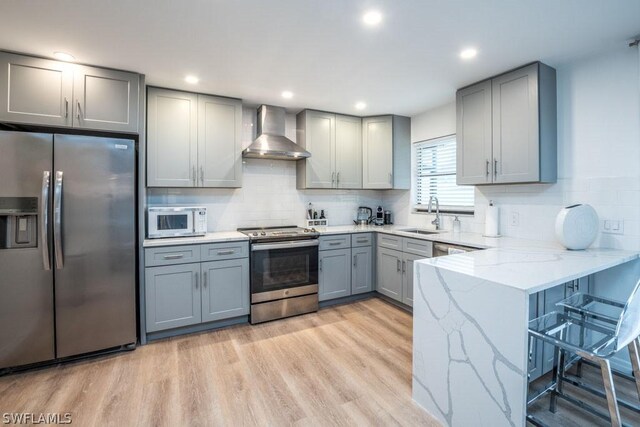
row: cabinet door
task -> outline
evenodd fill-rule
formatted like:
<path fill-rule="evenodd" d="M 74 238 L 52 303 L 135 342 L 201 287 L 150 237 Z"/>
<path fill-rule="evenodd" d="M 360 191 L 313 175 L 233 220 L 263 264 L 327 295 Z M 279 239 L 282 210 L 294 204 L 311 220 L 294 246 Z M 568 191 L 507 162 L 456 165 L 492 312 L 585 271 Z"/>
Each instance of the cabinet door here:
<path fill-rule="evenodd" d="M 367 246 L 365 247 L 356 247 L 352 248 L 352 264 L 351 287 L 351 294 L 358 294 L 373 291 L 373 282 L 372 278 L 373 270 L 373 265 L 372 246 Z"/>
<path fill-rule="evenodd" d="M 386 249 L 378 246 L 377 257 L 377 267 L 378 271 L 377 286 L 377 291 L 385 295 L 398 301 L 402 302 L 402 295 L 403 287 L 402 278 L 402 252 Z"/>
<path fill-rule="evenodd" d="M 311 111 L 307 111 L 305 131 L 306 150 L 313 154 L 311 157 L 305 160 L 306 164 L 306 188 L 333 188 L 335 181 L 335 115 L 333 114 Z"/>
<path fill-rule="evenodd" d="M 197 143 L 197 95 L 188 93 L 156 88 L 149 88 L 147 99 L 147 187 L 194 187 L 196 183 Z"/>
<path fill-rule="evenodd" d="M 538 181 L 540 176 L 538 101 L 538 63 L 532 65 L 492 79 L 493 116 L 493 142 L 494 160 L 496 167 L 494 171 L 494 183 L 508 183 Z"/>
<path fill-rule="evenodd" d="M 80 128 L 137 133 L 138 129 L 139 105 L 139 74 L 85 66 L 77 66 L 74 70 L 74 95 L 75 99 L 73 104 L 74 118 L 73 127 Z"/>
<path fill-rule="evenodd" d="M 484 184 L 492 182 L 493 171 L 492 142 L 492 82 L 488 80 L 458 91 L 456 95 L 457 123 L 457 184 Z"/>
<path fill-rule="evenodd" d="M 319 301 L 328 300 L 347 296 L 351 294 L 351 249 L 338 249 L 340 250 L 319 251 Z"/>
<path fill-rule="evenodd" d="M 393 176 L 393 139 L 392 116 L 383 116 L 381 117 L 371 117 L 362 119 L 363 153 L 363 188 L 368 189 L 388 189 L 392 188 Z"/>
<path fill-rule="evenodd" d="M 242 187 L 242 152 L 241 143 L 242 121 L 242 104 L 240 100 L 202 95 L 198 95 L 198 187 Z"/>
<path fill-rule="evenodd" d="M 202 263 L 203 284 L 202 295 L 202 322 L 225 319 L 249 314 L 250 303 L 249 288 L 249 262 L 248 258 L 208 262 Z"/>
<path fill-rule="evenodd" d="M 425 258 L 425 256 L 415 255 L 404 253 L 403 256 L 402 268 L 403 278 L 402 280 L 403 284 L 402 302 L 407 305 L 412 307 L 413 305 L 414 286 L 413 285 L 414 261 Z"/>
<path fill-rule="evenodd" d="M 147 268 L 145 272 L 146 320 L 147 332 L 151 332 L 201 323 L 201 313 L 200 268 L 200 263 L 187 264 Z"/>
<path fill-rule="evenodd" d="M 362 188 L 362 122 L 361 118 L 356 117 L 336 115 L 335 130 L 335 153 L 336 188 L 342 188 L 355 189 Z"/>
<path fill-rule="evenodd" d="M 556 303 L 565 298 L 566 294 L 566 289 L 565 285 L 561 285 L 548 289 L 538 295 L 543 298 L 541 302 L 539 299 L 538 315 L 546 314 L 557 310 Z M 555 347 L 551 344 L 539 342 L 538 345 L 542 346 L 541 374 L 543 375 L 553 369 L 554 357 Z"/>
<path fill-rule="evenodd" d="M 0 52 L 0 121 L 39 124 L 57 126 L 70 126 L 72 122 L 71 110 L 71 104 L 73 100 L 73 64 Z"/>

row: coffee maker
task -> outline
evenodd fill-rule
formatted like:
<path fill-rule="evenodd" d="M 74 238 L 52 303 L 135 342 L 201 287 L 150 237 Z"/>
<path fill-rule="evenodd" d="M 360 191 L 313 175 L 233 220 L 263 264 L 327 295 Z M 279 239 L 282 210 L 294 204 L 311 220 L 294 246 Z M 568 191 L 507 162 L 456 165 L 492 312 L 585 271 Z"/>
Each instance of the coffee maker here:
<path fill-rule="evenodd" d="M 378 206 L 376 210 L 376 214 L 374 219 L 373 220 L 373 224 L 377 226 L 383 226 L 384 224 L 384 210 L 382 206 Z"/>

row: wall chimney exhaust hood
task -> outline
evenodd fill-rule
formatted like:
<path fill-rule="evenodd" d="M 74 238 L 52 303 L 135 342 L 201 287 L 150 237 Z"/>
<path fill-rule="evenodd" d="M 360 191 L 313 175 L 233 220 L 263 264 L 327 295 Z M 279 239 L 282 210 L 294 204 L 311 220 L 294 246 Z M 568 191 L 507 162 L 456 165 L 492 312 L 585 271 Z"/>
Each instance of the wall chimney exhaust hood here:
<path fill-rule="evenodd" d="M 311 154 L 284 136 L 285 132 L 285 108 L 263 105 L 258 108 L 257 133 L 258 137 L 243 152 L 243 157 L 248 158 L 256 158 L 286 160 L 298 160 L 310 157 Z"/>

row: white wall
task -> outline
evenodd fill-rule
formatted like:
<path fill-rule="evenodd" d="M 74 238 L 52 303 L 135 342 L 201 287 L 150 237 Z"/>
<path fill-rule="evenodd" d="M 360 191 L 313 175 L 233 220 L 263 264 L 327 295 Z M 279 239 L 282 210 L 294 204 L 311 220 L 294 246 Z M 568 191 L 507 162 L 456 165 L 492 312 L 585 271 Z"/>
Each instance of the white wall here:
<path fill-rule="evenodd" d="M 364 205 L 374 208 L 382 203 L 382 191 L 326 190 L 296 190 L 296 165 L 294 161 L 254 159 L 243 159 L 243 187 L 236 189 L 191 189 L 185 188 L 163 189 L 148 189 L 148 200 L 150 205 L 165 205 L 170 204 L 207 206 L 209 231 L 227 231 L 242 227 L 262 226 L 303 225 L 308 202 L 312 202 L 316 210 L 324 209 L 331 225 L 344 225 L 352 223 L 358 206 Z M 247 107 L 243 109 L 243 149 L 255 139 L 256 118 L 256 109 Z M 292 140 L 296 141 L 296 124 L 295 115 L 287 114 L 285 135 Z"/>
<path fill-rule="evenodd" d="M 476 214 L 472 217 L 461 217 L 463 230 L 483 232 L 484 212 L 490 199 L 500 206 L 501 214 L 500 231 L 502 235 L 542 240 L 554 240 L 554 219 L 561 207 L 575 203 L 589 203 L 595 207 L 601 219 L 618 219 L 624 222 L 624 235 L 601 234 L 595 244 L 600 246 L 639 250 L 640 245 L 640 81 L 638 50 L 622 45 L 619 50 L 557 67 L 558 100 L 558 182 L 554 184 L 476 186 Z M 455 133 L 455 106 L 453 103 L 412 117 L 412 142 Z M 394 211 L 396 222 L 424 226 L 433 218 L 429 215 L 410 213 L 410 191 L 393 191 L 384 195 L 385 207 Z M 518 215 L 518 226 L 510 225 L 513 215 Z M 450 218 L 445 218 L 445 228 L 450 228 Z"/>

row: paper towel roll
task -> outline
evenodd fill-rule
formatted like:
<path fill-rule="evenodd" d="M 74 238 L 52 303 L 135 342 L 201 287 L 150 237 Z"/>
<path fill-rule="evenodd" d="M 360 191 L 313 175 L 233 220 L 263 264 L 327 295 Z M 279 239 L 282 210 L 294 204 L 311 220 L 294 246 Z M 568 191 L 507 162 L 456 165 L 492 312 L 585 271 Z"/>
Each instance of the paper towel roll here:
<path fill-rule="evenodd" d="M 486 210 L 485 219 L 485 229 L 484 236 L 489 237 L 499 237 L 499 209 L 497 206 L 489 205 Z"/>

